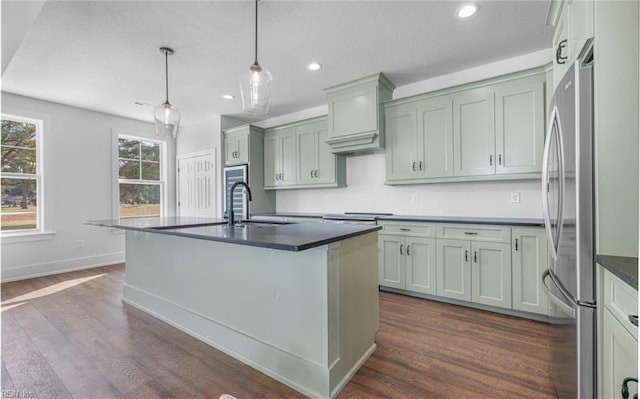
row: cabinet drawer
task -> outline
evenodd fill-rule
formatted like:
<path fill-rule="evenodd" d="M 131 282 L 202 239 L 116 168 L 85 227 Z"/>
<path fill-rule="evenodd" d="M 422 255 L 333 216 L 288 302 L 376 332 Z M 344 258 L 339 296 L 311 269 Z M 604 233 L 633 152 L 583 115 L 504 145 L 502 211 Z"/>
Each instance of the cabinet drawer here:
<path fill-rule="evenodd" d="M 439 224 L 437 227 L 437 238 L 452 239 L 458 239 L 484 241 L 511 243 L 511 228 L 502 226 L 480 225 L 446 224 Z"/>
<path fill-rule="evenodd" d="M 637 340 L 638 336 L 638 328 L 629 321 L 629 315 L 638 315 L 638 292 L 608 271 L 604 269 L 604 305 Z"/>
<path fill-rule="evenodd" d="M 431 237 L 435 238 L 436 234 L 435 229 L 436 225 L 432 223 L 390 222 L 379 222 L 377 223 L 383 227 L 381 233 L 390 234 L 399 234 L 409 236 Z"/>

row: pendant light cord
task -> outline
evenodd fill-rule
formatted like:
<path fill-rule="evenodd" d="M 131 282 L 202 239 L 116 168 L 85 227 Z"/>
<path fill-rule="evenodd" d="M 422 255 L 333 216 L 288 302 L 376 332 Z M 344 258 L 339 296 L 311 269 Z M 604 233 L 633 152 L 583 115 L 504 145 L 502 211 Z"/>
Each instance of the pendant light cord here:
<path fill-rule="evenodd" d="M 255 0 L 255 58 L 254 65 L 258 65 L 258 56 L 257 58 L 258 50 L 258 0 Z"/>
<path fill-rule="evenodd" d="M 166 82 L 165 80 L 166 86 L 165 84 L 166 90 L 166 103 L 169 103 L 168 98 L 168 51 L 164 51 L 165 55 L 165 74 Z"/>

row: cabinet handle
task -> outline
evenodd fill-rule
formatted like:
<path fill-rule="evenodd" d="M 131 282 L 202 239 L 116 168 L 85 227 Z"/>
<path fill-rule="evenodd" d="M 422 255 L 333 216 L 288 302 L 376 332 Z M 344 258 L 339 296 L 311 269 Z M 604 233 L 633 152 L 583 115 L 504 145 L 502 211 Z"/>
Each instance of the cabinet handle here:
<path fill-rule="evenodd" d="M 407 245 L 406 250 L 406 254 L 409 255 L 410 255 L 410 245 Z"/>
<path fill-rule="evenodd" d="M 399 249 L 401 255 L 403 255 L 403 246 L 401 243 Z"/>
<path fill-rule="evenodd" d="M 476 232 L 464 232 L 465 235 L 478 235 L 478 233 Z"/>
<path fill-rule="evenodd" d="M 315 177 L 314 176 L 314 172 L 315 171 L 311 170 L 310 175 L 311 178 Z"/>
<path fill-rule="evenodd" d="M 409 228 L 400 228 L 400 231 L 410 232 L 412 230 Z"/>
<path fill-rule="evenodd" d="M 567 56 L 563 56 L 562 53 L 567 44 L 567 39 L 561 41 L 560 42 L 557 49 L 556 50 L 556 60 L 557 64 L 565 64 L 566 61 L 568 57 Z"/>
<path fill-rule="evenodd" d="M 518 240 L 516 237 L 515 242 L 515 251 L 518 251 Z"/>
<path fill-rule="evenodd" d="M 491 155 L 490 154 L 489 159 L 490 166 L 493 166 L 493 155 Z"/>
<path fill-rule="evenodd" d="M 239 158 L 239 151 L 236 151 L 236 158 Z"/>
<path fill-rule="evenodd" d="M 422 171 L 423 169 L 423 163 L 421 160 L 419 163 L 419 170 Z"/>
<path fill-rule="evenodd" d="M 319 173 L 318 170 L 315 170 L 314 175 L 314 177 L 318 178 L 319 177 Z"/>
<path fill-rule="evenodd" d="M 468 260 L 468 250 L 465 250 L 464 258 L 465 262 L 468 262 L 469 258 Z"/>
<path fill-rule="evenodd" d="M 621 395 L 623 399 L 628 399 L 629 397 L 629 390 L 628 383 L 631 382 L 636 382 L 637 384 L 638 380 L 637 379 L 632 377 L 629 377 L 624 379 L 622 384 L 621 391 Z M 634 398 L 634 399 L 638 397 L 637 393 L 636 395 L 635 393 Z"/>
<path fill-rule="evenodd" d="M 502 155 L 500 154 L 498 154 L 498 165 L 502 165 Z"/>
<path fill-rule="evenodd" d="M 416 162 L 413 162 L 412 165 L 412 170 L 415 171 L 416 171 Z"/>
<path fill-rule="evenodd" d="M 474 263 L 475 263 L 479 262 L 477 260 L 477 251 L 474 251 Z"/>
<path fill-rule="evenodd" d="M 637 327 L 638 327 L 638 315 L 629 315 L 628 317 L 630 322 Z"/>

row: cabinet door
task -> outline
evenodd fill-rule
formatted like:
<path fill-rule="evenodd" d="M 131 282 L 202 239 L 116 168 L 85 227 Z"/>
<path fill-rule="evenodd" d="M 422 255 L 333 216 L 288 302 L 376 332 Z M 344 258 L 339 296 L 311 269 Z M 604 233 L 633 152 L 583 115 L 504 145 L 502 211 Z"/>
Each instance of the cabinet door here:
<path fill-rule="evenodd" d="M 315 142 L 317 164 L 316 167 L 315 182 L 321 184 L 336 183 L 336 155 L 331 152 L 331 147 L 326 142 L 328 138 L 328 130 L 326 121 L 322 121 L 314 124 L 314 129 L 316 133 L 314 138 Z"/>
<path fill-rule="evenodd" d="M 247 164 L 249 161 L 249 133 L 239 135 L 236 139 L 236 162 L 239 164 Z"/>
<path fill-rule="evenodd" d="M 555 31 L 553 41 L 553 80 L 554 92 L 555 88 L 562 78 L 570 65 L 570 57 L 571 53 L 570 48 L 571 43 L 569 40 L 569 19 L 570 13 L 568 10 L 568 2 L 565 2 L 562 6 L 561 12 Z"/>
<path fill-rule="evenodd" d="M 418 163 L 417 167 L 419 176 L 427 178 L 448 177 L 454 174 L 453 169 L 454 161 L 452 115 L 452 102 L 449 96 L 442 98 L 438 98 L 421 101 L 417 104 L 417 139 Z"/>
<path fill-rule="evenodd" d="M 569 3 L 570 20 L 569 39 L 571 43 L 571 59 L 574 60 L 578 58 L 588 40 L 589 39 L 594 37 L 594 0 L 574 0 Z"/>
<path fill-rule="evenodd" d="M 436 293 L 440 296 L 469 301 L 471 300 L 470 263 L 470 241 L 437 239 L 437 269 L 436 274 L 437 282 Z"/>
<path fill-rule="evenodd" d="M 398 236 L 379 234 L 378 239 L 379 263 L 379 285 L 390 287 L 401 289 L 405 289 L 405 243 L 404 237 Z"/>
<path fill-rule="evenodd" d="M 225 166 L 229 166 L 237 164 L 236 156 L 238 149 L 238 141 L 235 136 L 229 135 L 225 135 L 224 141 L 225 149 Z"/>
<path fill-rule="evenodd" d="M 284 186 L 295 185 L 297 180 L 296 155 L 296 148 L 295 131 L 293 128 L 279 132 L 279 156 L 281 164 L 281 175 L 278 181 L 278 186 Z"/>
<path fill-rule="evenodd" d="M 472 285 L 471 290 L 471 299 L 473 302 L 510 309 L 511 307 L 511 253 L 509 244 L 499 243 L 471 242 L 472 255 L 471 278 Z"/>
<path fill-rule="evenodd" d="M 436 248 L 435 239 L 412 237 L 405 237 L 406 249 L 406 276 L 405 288 L 408 290 L 434 295 L 436 294 Z"/>
<path fill-rule="evenodd" d="M 378 130 L 378 97 L 376 84 L 370 83 L 371 84 L 357 85 L 329 95 L 329 117 L 328 121 L 329 131 L 329 137 L 333 139 L 355 135 L 368 132 L 373 132 Z"/>
<path fill-rule="evenodd" d="M 298 128 L 296 132 L 296 137 L 298 184 L 314 184 L 316 179 L 314 175 L 317 168 L 316 155 L 317 157 L 317 135 L 312 126 L 306 125 Z"/>
<path fill-rule="evenodd" d="M 459 176 L 486 175 L 495 174 L 495 154 L 494 95 L 490 88 L 485 87 L 473 89 L 455 96 L 453 100 L 454 148 L 454 175 Z"/>
<path fill-rule="evenodd" d="M 512 308 L 516 310 L 525 311 L 544 315 L 548 315 L 548 300 L 541 283 L 541 275 L 547 267 L 547 243 L 544 228 L 512 228 Z"/>
<path fill-rule="evenodd" d="M 279 143 L 277 135 L 275 132 L 267 132 L 264 137 L 264 184 L 266 188 L 275 188 L 277 180 L 277 175 L 279 172 L 279 160 L 278 158 L 279 154 L 278 147 Z"/>
<path fill-rule="evenodd" d="M 623 380 L 628 377 L 638 378 L 638 343 L 634 338 L 613 316 L 606 307 L 603 312 L 603 344 L 602 353 L 604 358 L 602 363 L 603 383 L 603 398 L 620 398 Z M 638 385 L 634 382 L 628 384 L 631 399 L 638 391 Z"/>
<path fill-rule="evenodd" d="M 388 107 L 385 111 L 385 127 L 386 141 L 385 145 L 386 175 L 386 181 L 411 179 L 417 177 L 418 158 L 416 120 L 416 105 L 411 103 Z"/>
<path fill-rule="evenodd" d="M 496 174 L 530 173 L 541 172 L 544 144 L 544 134 L 545 124 L 543 79 L 537 81 L 504 83 L 498 86 L 495 93 L 496 130 L 495 147 L 495 156 Z"/>

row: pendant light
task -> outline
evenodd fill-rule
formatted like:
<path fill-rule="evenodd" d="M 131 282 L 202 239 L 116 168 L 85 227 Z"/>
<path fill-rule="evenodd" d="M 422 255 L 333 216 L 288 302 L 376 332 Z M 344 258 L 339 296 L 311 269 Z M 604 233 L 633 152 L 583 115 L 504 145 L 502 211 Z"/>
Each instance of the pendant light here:
<path fill-rule="evenodd" d="M 154 118 L 156 129 L 156 134 L 161 137 L 166 138 L 176 138 L 181 115 L 179 110 L 176 107 L 169 103 L 168 96 L 168 56 L 175 52 L 171 49 L 166 47 L 162 47 L 158 50 L 165 55 L 165 65 L 166 101 L 163 103 L 154 107 Z"/>
<path fill-rule="evenodd" d="M 268 70 L 259 65 L 257 56 L 258 50 L 258 0 L 255 0 L 255 60 L 246 73 L 241 76 L 240 83 L 243 110 L 248 113 L 256 115 L 263 115 L 268 112 L 271 92 L 271 87 L 272 75 Z"/>

